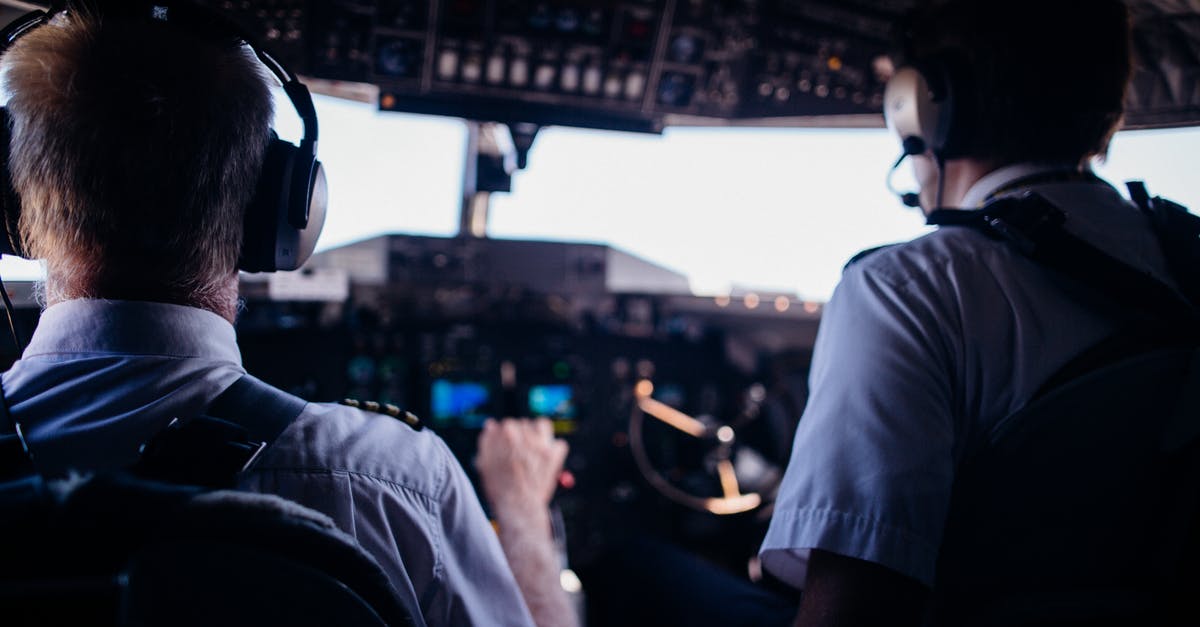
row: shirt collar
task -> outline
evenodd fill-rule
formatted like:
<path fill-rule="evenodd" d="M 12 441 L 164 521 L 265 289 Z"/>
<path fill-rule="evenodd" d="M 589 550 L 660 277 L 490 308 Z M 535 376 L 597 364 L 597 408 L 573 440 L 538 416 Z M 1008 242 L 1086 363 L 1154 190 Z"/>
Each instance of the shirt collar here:
<path fill-rule="evenodd" d="M 997 192 L 1022 179 L 1049 173 L 1079 171 L 1079 166 L 1066 163 L 1020 163 L 1002 167 L 989 173 L 981 178 L 968 190 L 963 199 L 961 206 L 966 209 L 977 209 L 981 207 Z"/>
<path fill-rule="evenodd" d="M 79 299 L 61 302 L 47 308 L 42 314 L 33 337 L 22 358 L 58 354 L 90 353 L 152 355 L 208 359 L 242 365 L 233 325 L 217 314 L 198 308 L 171 304 L 134 301 Z"/>

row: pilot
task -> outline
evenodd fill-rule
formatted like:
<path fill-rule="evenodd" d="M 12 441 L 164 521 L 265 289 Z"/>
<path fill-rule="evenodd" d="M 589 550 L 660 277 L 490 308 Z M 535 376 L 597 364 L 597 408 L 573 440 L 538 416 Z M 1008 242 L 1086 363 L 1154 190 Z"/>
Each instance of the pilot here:
<path fill-rule="evenodd" d="M 39 471 L 47 474 L 118 469 L 134 464 L 142 444 L 176 417 L 196 416 L 245 372 L 232 326 L 238 311 L 238 268 L 244 213 L 255 192 L 272 126 L 272 97 L 258 60 L 232 36 L 142 19 L 95 15 L 85 7 L 75 7 L 21 37 L 2 59 L 12 132 L 10 171 L 21 204 L 20 231 L 26 250 L 46 263 L 45 309 L 29 346 L 3 378 L 4 399 L 24 433 Z M 530 615 L 519 584 L 532 599 L 553 596 L 527 586 L 557 585 L 557 569 L 517 580 L 468 480 L 441 439 L 386 415 L 339 405 L 310 403 L 241 480 L 243 488 L 279 495 L 327 514 L 382 565 L 400 594 L 413 594 L 428 625 L 565 625 L 555 616 Z M 520 536 L 533 550 L 508 550 L 517 574 L 529 573 L 521 557 L 552 541 L 548 530 Z M 497 508 L 501 528 L 521 528 L 526 521 L 505 507 Z M 496 483 L 506 483 L 506 466 L 489 471 Z"/>
<path fill-rule="evenodd" d="M 969 228 L 943 228 L 915 240 L 867 254 L 848 266 L 824 314 L 811 366 L 811 395 L 794 440 L 793 452 L 761 552 L 764 567 L 803 591 L 797 625 L 918 625 L 933 581 L 957 467 L 990 428 L 1028 403 L 1040 386 L 1069 361 L 1116 330 L 1116 322 L 1072 297 L 1059 279 L 1009 245 Z M 1150 227 L 1129 201 L 1090 172 L 1091 162 L 1104 156 L 1121 119 L 1131 69 L 1128 10 L 1120 1 L 1022 0 L 1003 2 L 956 0 L 928 5 L 910 22 L 908 60 L 944 104 L 952 93 L 952 108 L 913 142 L 904 136 L 920 186 L 919 205 L 928 214 L 939 208 L 975 209 L 994 199 L 1035 190 L 1068 213 L 1065 229 L 1111 255 L 1164 281 L 1169 276 Z"/>

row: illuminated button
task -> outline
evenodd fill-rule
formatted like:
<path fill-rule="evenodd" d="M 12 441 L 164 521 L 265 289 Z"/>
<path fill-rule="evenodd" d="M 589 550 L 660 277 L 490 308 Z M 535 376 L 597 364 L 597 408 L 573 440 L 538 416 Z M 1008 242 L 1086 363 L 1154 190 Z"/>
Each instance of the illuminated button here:
<path fill-rule="evenodd" d="M 498 55 L 494 55 L 489 58 L 486 73 L 486 79 L 488 83 L 495 84 L 501 83 L 504 79 L 505 65 L 504 59 Z"/>
<path fill-rule="evenodd" d="M 831 56 L 827 62 L 827 66 L 830 70 L 835 72 L 840 71 L 843 67 L 843 62 L 839 57 L 835 56 Z"/>
<path fill-rule="evenodd" d="M 611 73 L 604 83 L 604 95 L 611 98 L 616 98 L 621 94 L 622 82 L 619 76 Z"/>
<path fill-rule="evenodd" d="M 644 93 L 646 82 L 646 76 L 640 72 L 631 72 L 627 77 L 625 83 L 624 92 L 625 98 L 633 100 L 641 98 Z"/>
<path fill-rule="evenodd" d="M 601 70 L 597 67 L 593 66 L 585 69 L 583 73 L 582 88 L 584 93 L 591 94 L 596 94 L 601 90 L 602 77 Z"/>
<path fill-rule="evenodd" d="M 464 60 L 461 70 L 461 76 L 464 81 L 474 83 L 480 80 L 482 73 L 482 60 L 475 55 Z"/>
<path fill-rule="evenodd" d="M 570 92 L 576 91 L 579 87 L 580 83 L 580 72 L 578 66 L 572 65 L 568 65 L 563 67 L 560 78 L 560 85 L 562 90 Z"/>
<path fill-rule="evenodd" d="M 443 79 L 451 79 L 455 76 L 458 66 L 458 55 L 457 51 L 451 50 L 446 50 L 441 53 L 438 62 L 438 76 Z"/>
<path fill-rule="evenodd" d="M 509 69 L 509 80 L 512 85 L 517 86 L 524 86 L 528 81 L 528 62 L 524 59 L 514 59 L 511 63 Z"/>
<path fill-rule="evenodd" d="M 547 64 L 543 64 L 538 66 L 535 74 L 534 83 L 538 89 L 548 89 L 553 85 L 555 74 L 555 68 Z"/>

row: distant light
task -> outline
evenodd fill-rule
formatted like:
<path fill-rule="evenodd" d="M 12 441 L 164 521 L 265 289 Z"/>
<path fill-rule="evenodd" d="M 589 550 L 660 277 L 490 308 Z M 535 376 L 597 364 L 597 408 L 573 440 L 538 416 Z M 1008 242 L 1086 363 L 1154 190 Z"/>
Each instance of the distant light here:
<path fill-rule="evenodd" d="M 759 306 L 760 302 L 760 297 L 755 293 L 748 293 L 743 300 L 745 307 L 749 309 L 755 309 Z"/>
<path fill-rule="evenodd" d="M 835 56 L 831 56 L 828 60 L 827 65 L 830 70 L 835 72 L 840 71 L 843 67 L 843 62 L 839 57 Z"/>
<path fill-rule="evenodd" d="M 749 558 L 747 566 L 747 575 L 752 582 L 757 582 L 762 580 L 763 576 L 763 568 L 760 560 L 756 555 Z"/>
<path fill-rule="evenodd" d="M 808 313 L 813 314 L 817 313 L 820 309 L 820 304 L 815 302 L 805 302 L 803 305 L 804 310 Z"/>
<path fill-rule="evenodd" d="M 563 569 L 560 573 L 560 585 L 564 591 L 570 594 L 579 594 L 582 590 L 582 585 L 581 581 L 574 571 L 570 569 Z"/>
<path fill-rule="evenodd" d="M 728 306 L 731 302 L 730 296 L 726 295 L 723 295 L 715 297 L 714 301 L 717 306 L 723 308 Z"/>
<path fill-rule="evenodd" d="M 775 300 L 775 309 L 779 312 L 786 312 L 790 307 L 790 303 L 789 299 L 785 296 L 778 296 Z"/>
<path fill-rule="evenodd" d="M 635 386 L 635 395 L 640 398 L 646 398 L 652 395 L 654 387 L 651 381 L 647 379 L 641 379 Z"/>
<path fill-rule="evenodd" d="M 735 434 L 732 428 L 726 425 L 719 428 L 716 433 L 716 436 L 719 441 L 727 444 L 732 442 L 735 436 Z"/>
<path fill-rule="evenodd" d="M 873 59 L 872 66 L 877 79 L 882 82 L 885 82 L 895 74 L 896 69 L 893 60 L 887 56 L 880 56 Z"/>
<path fill-rule="evenodd" d="M 755 383 L 748 388 L 748 395 L 751 400 L 756 403 L 760 403 L 764 401 L 766 397 L 766 389 L 764 385 L 760 383 Z"/>

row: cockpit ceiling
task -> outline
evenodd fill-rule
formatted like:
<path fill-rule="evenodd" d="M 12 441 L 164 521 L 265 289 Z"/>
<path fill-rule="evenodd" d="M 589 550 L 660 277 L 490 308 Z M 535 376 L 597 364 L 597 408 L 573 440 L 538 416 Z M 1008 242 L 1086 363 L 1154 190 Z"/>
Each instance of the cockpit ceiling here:
<path fill-rule="evenodd" d="M 1143 0 L 1130 3 L 1135 16 L 1134 44 L 1138 65 L 1127 107 L 1127 125 L 1131 127 L 1191 126 L 1200 124 L 1200 0 Z"/>
<path fill-rule="evenodd" d="M 882 74 L 900 19 L 915 0 L 274 0 L 198 0 L 227 11 L 279 59 L 310 80 L 316 91 L 374 101 L 381 109 L 438 114 L 489 121 L 575 126 L 656 132 L 668 125 L 881 126 Z M 1135 19 L 1134 43 L 1138 64 L 1128 103 L 1126 121 L 1128 129 L 1200 125 L 1200 0 L 1127 0 Z M 0 19 L 11 19 L 34 4 L 16 0 L 0 0 Z M 1085 27 L 1088 2 L 1080 1 L 1081 27 Z"/>

